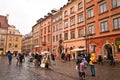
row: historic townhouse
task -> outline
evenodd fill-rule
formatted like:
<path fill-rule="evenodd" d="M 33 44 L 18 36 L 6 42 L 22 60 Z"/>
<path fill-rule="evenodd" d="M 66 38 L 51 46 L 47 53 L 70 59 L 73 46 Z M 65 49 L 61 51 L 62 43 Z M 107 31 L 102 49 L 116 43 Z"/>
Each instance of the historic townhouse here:
<path fill-rule="evenodd" d="M 57 54 L 59 57 L 60 54 L 58 53 L 62 53 L 63 45 L 63 29 L 62 18 L 62 14 L 61 10 L 56 11 L 58 10 L 52 10 L 53 14 L 52 19 L 52 53 Z"/>
<path fill-rule="evenodd" d="M 33 40 L 32 38 L 33 42 L 32 40 L 33 44 L 32 42 L 33 46 L 33 53 L 39 52 L 40 50 L 40 40 L 39 42 L 40 36 L 40 24 L 37 22 L 32 28 Z"/>
<path fill-rule="evenodd" d="M 22 41 L 22 36 L 19 31 L 20 30 L 17 30 L 15 26 L 10 26 L 8 28 L 7 37 L 6 50 L 7 53 L 9 50 L 14 54 L 15 53 L 21 53 Z"/>
<path fill-rule="evenodd" d="M 4 16 L 0 15 L 0 55 L 4 54 L 2 55 L 4 55 L 6 51 L 6 45 L 7 31 L 9 26 L 7 16 Z"/>
<path fill-rule="evenodd" d="M 33 47 L 32 42 L 32 32 L 28 33 L 30 34 L 25 34 L 22 39 L 22 52 L 26 54 L 33 53 L 33 49 L 32 51 Z"/>
<path fill-rule="evenodd" d="M 91 53 L 96 53 L 96 55 L 102 54 L 102 55 L 107 57 L 109 60 L 111 53 L 115 59 L 120 59 L 120 1 L 118 0 L 86 0 L 86 5 L 85 3 L 86 9 L 86 19 L 87 41 L 87 49 L 88 49 L 87 51 Z"/>
<path fill-rule="evenodd" d="M 85 39 L 85 20 L 84 16 L 85 18 L 84 13 L 84 0 L 69 0 L 68 3 L 61 8 L 63 17 L 63 25 L 64 41 L 64 52 L 67 53 L 72 49 L 78 48 L 82 48 L 84 49 L 86 48 Z M 75 52 L 75 57 L 76 59 L 77 55 Z M 72 56 L 73 58 L 73 55 Z"/>
<path fill-rule="evenodd" d="M 39 37 L 40 43 L 40 52 L 45 51 L 53 52 L 52 51 L 52 27 L 51 29 L 52 25 L 52 19 L 51 21 L 52 17 L 52 15 L 53 14 L 49 13 L 48 14 L 43 17 L 45 18 L 40 18 L 38 21 L 38 22 L 40 25 L 40 30 L 39 28 L 40 32 L 39 34 L 41 35 L 39 35 L 40 39 Z"/>

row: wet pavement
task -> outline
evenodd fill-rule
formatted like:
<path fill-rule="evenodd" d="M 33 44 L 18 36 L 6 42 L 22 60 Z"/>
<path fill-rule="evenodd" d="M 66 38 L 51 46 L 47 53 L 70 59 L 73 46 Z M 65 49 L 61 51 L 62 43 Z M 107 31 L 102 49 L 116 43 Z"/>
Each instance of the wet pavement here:
<path fill-rule="evenodd" d="M 22 65 L 16 66 L 16 60 L 17 59 L 13 58 L 12 63 L 11 65 L 8 64 L 7 57 L 3 57 L 1 58 L 0 56 L 0 80 L 79 80 L 78 77 L 77 71 L 75 67 L 75 61 L 67 62 L 62 62 L 59 60 L 54 61 L 50 67 L 50 69 L 44 69 L 39 67 L 35 67 L 31 65 L 32 66 L 28 66 L 27 59 L 26 57 L 26 60 Z M 94 77 L 91 76 L 89 66 L 87 67 L 86 72 L 86 80 L 120 80 L 120 64 L 118 63 L 114 66 L 110 66 L 109 63 L 104 63 L 104 65 L 100 65 L 96 64 L 96 76 Z"/>

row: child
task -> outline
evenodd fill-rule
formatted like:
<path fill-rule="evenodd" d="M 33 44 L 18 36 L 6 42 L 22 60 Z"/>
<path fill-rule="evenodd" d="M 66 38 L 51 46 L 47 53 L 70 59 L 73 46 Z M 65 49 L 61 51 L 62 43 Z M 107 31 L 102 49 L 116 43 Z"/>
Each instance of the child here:
<path fill-rule="evenodd" d="M 17 54 L 16 59 L 16 64 L 18 67 L 19 61 L 19 56 Z"/>
<path fill-rule="evenodd" d="M 85 79 L 85 70 L 84 72 L 85 68 L 85 63 L 82 61 L 80 64 L 80 76 L 82 79 L 83 80 Z"/>

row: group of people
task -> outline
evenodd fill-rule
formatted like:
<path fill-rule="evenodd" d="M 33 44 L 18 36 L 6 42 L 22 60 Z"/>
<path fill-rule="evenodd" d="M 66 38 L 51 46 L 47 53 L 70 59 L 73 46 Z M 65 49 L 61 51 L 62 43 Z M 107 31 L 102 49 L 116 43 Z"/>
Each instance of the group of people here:
<path fill-rule="evenodd" d="M 42 54 L 37 52 L 36 54 L 31 54 L 29 58 L 29 62 L 33 62 L 34 64 L 34 66 L 38 66 L 48 68 L 48 67 L 51 63 L 50 59 L 50 55 L 48 53 Z M 54 58 L 55 57 L 51 58 L 54 59 Z"/>
<path fill-rule="evenodd" d="M 91 73 L 91 76 L 95 76 L 95 66 L 94 66 L 96 61 L 95 56 L 95 54 L 90 54 L 92 55 L 89 54 L 88 56 L 80 55 L 78 55 L 78 57 L 76 61 L 76 69 L 78 70 L 78 74 L 80 79 L 83 78 L 81 79 L 85 80 L 85 70 L 89 64 L 90 67 Z"/>
<path fill-rule="evenodd" d="M 16 60 L 16 65 L 21 64 L 22 64 L 23 61 L 25 61 L 24 54 L 20 54 L 20 53 L 16 55 L 15 54 Z M 13 54 L 12 55 L 11 51 L 8 51 L 7 53 L 9 64 L 13 63 L 12 62 L 12 58 Z"/>
<path fill-rule="evenodd" d="M 62 53 L 61 54 L 61 59 L 64 61 L 70 61 L 71 59 L 71 54 L 69 53 L 65 54 L 64 52 Z"/>

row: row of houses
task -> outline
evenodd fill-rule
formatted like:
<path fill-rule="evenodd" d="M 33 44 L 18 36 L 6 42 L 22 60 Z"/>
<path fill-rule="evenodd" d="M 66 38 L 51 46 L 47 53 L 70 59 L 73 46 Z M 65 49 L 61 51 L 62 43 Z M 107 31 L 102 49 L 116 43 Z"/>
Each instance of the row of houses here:
<path fill-rule="evenodd" d="M 86 53 L 95 53 L 97 57 L 97 55 L 102 54 L 102 55 L 107 57 L 108 59 L 111 54 L 112 54 L 114 58 L 119 59 L 120 59 L 120 2 L 117 0 L 68 0 L 68 2 L 58 10 L 55 9 L 51 10 L 52 11 L 43 17 L 45 18 L 40 18 L 37 22 L 32 28 L 32 44 L 31 51 L 35 52 L 33 53 L 44 51 L 46 50 L 56 54 L 59 53 L 63 52 L 67 53 L 73 49 L 78 48 L 82 48 L 86 50 Z"/>
<path fill-rule="evenodd" d="M 0 55 L 6 55 L 6 54 L 9 50 L 13 53 L 20 53 L 21 52 L 21 48 L 22 42 L 21 44 L 22 40 L 22 36 L 19 31 L 20 30 L 17 30 L 15 26 L 11 25 L 8 24 L 8 19 L 9 15 L 3 16 L 4 15 L 0 15 Z"/>

